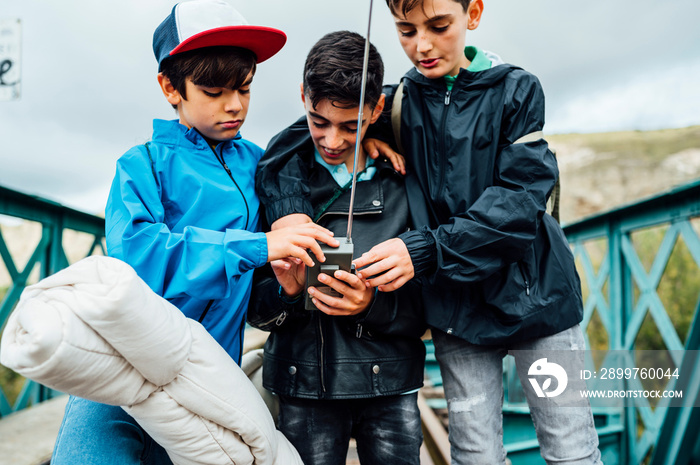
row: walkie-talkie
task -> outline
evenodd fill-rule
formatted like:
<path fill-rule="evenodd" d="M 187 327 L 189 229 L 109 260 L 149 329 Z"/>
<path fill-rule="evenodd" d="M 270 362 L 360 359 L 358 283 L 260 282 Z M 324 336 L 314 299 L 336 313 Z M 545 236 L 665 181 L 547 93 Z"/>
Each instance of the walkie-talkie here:
<path fill-rule="evenodd" d="M 306 288 L 313 286 L 321 292 L 337 297 L 341 297 L 340 293 L 319 281 L 318 277 L 321 272 L 333 277 L 336 270 L 343 270 L 349 272 L 354 272 L 354 267 L 352 263 L 354 248 L 353 243 L 345 238 L 336 238 L 340 241 L 340 246 L 336 248 L 328 246 L 322 245 L 322 249 L 327 260 L 323 263 L 316 261 L 314 267 L 307 267 L 306 276 Z M 313 310 L 317 309 L 313 303 L 312 298 L 307 291 L 305 302 L 305 309 L 309 310 Z"/>
<path fill-rule="evenodd" d="M 354 248 L 352 240 L 353 213 L 355 194 L 357 166 L 361 144 L 361 133 L 363 117 L 363 113 L 370 47 L 370 34 L 373 0 L 370 0 L 368 25 L 364 52 L 361 87 L 355 148 L 353 164 L 352 182 L 349 208 L 347 233 L 346 237 L 340 237 L 336 238 L 341 244 L 336 248 L 320 243 L 321 247 L 327 261 L 321 263 L 316 259 L 314 267 L 307 267 L 306 276 L 306 287 L 305 310 L 317 310 L 308 291 L 308 287 L 312 286 L 326 294 L 341 297 L 338 292 L 318 281 L 319 274 L 324 273 L 332 277 L 335 271 L 340 270 L 354 273 L 354 268 L 352 264 Z"/>

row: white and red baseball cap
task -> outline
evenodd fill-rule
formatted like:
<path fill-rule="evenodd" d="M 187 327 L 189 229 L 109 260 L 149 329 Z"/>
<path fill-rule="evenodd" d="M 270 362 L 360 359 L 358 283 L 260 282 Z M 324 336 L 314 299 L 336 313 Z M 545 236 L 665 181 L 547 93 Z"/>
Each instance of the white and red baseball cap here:
<path fill-rule="evenodd" d="M 268 27 L 249 25 L 240 13 L 230 4 L 223 0 L 192 0 L 176 4 L 169 15 L 155 30 L 153 38 L 153 49 L 159 65 L 159 70 L 164 59 L 179 53 L 201 48 L 215 46 L 235 46 L 250 50 L 256 54 L 258 64 L 278 53 L 287 41 L 287 35 L 280 30 Z"/>

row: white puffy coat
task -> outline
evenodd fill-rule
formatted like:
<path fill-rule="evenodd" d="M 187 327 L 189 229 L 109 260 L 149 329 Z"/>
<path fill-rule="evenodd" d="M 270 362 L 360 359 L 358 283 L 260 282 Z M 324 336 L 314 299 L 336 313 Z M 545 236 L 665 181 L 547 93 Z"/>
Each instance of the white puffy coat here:
<path fill-rule="evenodd" d="M 57 390 L 102 403 L 121 406 L 165 449 L 176 465 L 233 464 L 290 465 L 302 463 L 295 449 L 275 427 L 273 420 L 264 402 L 247 376 L 200 324 L 186 317 L 174 306 L 153 292 L 126 263 L 109 257 L 89 257 L 25 289 L 4 331 L 0 348 L 0 363 L 26 377 Z"/>

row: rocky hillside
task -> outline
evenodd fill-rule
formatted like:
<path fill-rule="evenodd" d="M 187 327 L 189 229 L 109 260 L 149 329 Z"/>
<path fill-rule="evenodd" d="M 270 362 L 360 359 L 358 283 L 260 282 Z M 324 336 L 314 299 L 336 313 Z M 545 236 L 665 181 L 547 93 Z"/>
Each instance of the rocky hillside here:
<path fill-rule="evenodd" d="M 686 128 L 654 131 L 642 131 L 590 134 L 573 134 L 547 136 L 550 146 L 556 150 L 562 186 L 560 213 L 562 223 L 568 223 L 584 217 L 663 192 L 672 187 L 700 179 L 700 125 Z"/>

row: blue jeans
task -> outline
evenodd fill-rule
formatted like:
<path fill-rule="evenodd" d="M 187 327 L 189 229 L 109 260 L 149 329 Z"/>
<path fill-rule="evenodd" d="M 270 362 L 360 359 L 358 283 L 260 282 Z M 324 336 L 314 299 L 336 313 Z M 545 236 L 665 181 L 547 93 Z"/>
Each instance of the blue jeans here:
<path fill-rule="evenodd" d="M 51 465 L 173 465 L 166 451 L 159 445 L 120 407 L 102 404 L 71 396 L 67 404 L 63 421 L 59 431 L 51 461 Z"/>
<path fill-rule="evenodd" d="M 509 353 L 515 357 L 516 369 L 524 389 L 539 442 L 541 455 L 548 464 L 567 465 L 601 464 L 597 433 L 595 429 L 591 410 L 587 400 L 583 406 L 565 406 L 542 408 L 542 399 L 538 399 L 528 380 L 528 370 L 536 360 L 547 357 L 554 351 L 566 351 L 583 350 L 585 345 L 581 328 L 577 325 L 555 335 L 531 340 L 505 347 L 477 346 L 456 337 L 437 330 L 432 331 L 436 357 L 440 366 L 448 409 L 452 464 L 489 465 L 505 464 L 506 452 L 503 446 L 503 358 Z"/>
<path fill-rule="evenodd" d="M 280 396 L 280 411 L 278 428 L 296 448 L 305 465 L 345 465 L 350 437 L 356 438 L 358 456 L 362 465 L 419 465 L 419 454 L 422 438 L 420 415 L 417 405 L 417 393 L 403 395 L 349 400 L 317 400 L 303 399 Z"/>

